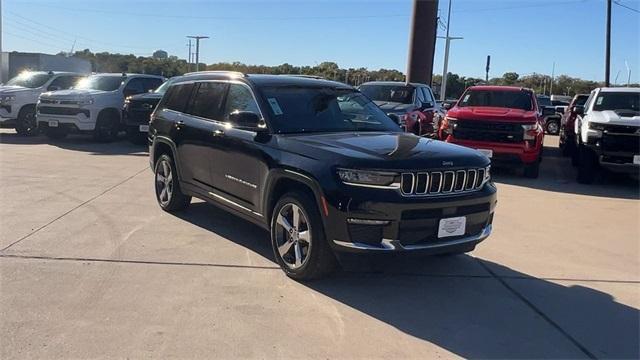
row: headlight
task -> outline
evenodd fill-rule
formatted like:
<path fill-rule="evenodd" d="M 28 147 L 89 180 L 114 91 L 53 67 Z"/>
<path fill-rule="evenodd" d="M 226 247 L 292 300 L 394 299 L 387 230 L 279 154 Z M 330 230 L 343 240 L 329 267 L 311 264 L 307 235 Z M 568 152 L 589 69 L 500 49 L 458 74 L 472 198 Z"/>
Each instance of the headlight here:
<path fill-rule="evenodd" d="M 534 123 L 536 124 L 528 124 L 522 125 L 522 127 L 524 131 L 524 140 L 535 140 L 537 135 L 542 131 L 542 129 L 538 123 Z"/>
<path fill-rule="evenodd" d="M 588 124 L 588 128 L 591 130 L 605 131 L 605 125 L 600 123 L 589 122 Z"/>
<path fill-rule="evenodd" d="M 586 133 L 587 137 L 590 138 L 600 138 L 603 136 L 603 132 L 605 129 L 605 125 L 600 123 L 589 122 L 588 125 L 588 129 Z"/>
<path fill-rule="evenodd" d="M 397 185 L 393 185 L 395 179 L 398 174 L 397 173 L 359 170 L 347 169 L 338 169 L 337 172 L 341 180 L 346 184 L 354 185 L 391 188 L 393 187 L 397 187 Z"/>
<path fill-rule="evenodd" d="M 129 104 L 131 100 L 131 96 L 129 96 L 125 98 L 124 103 L 125 104 Z"/>
<path fill-rule="evenodd" d="M 7 104 L 12 102 L 15 100 L 15 96 L 13 95 L 4 95 L 0 96 L 0 103 Z"/>
<path fill-rule="evenodd" d="M 491 166 L 487 166 L 485 170 L 485 175 L 483 181 L 483 183 L 485 183 L 491 180 Z"/>
<path fill-rule="evenodd" d="M 457 123 L 458 119 L 456 118 L 445 116 L 442 122 L 442 131 L 446 134 L 452 134 L 454 129 L 457 127 Z"/>

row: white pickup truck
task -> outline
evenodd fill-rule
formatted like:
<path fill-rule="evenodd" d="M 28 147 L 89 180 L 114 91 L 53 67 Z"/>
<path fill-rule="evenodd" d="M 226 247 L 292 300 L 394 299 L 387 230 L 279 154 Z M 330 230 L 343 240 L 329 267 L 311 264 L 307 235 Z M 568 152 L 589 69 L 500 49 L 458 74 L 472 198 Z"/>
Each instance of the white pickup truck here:
<path fill-rule="evenodd" d="M 43 92 L 50 91 L 67 89 L 71 87 L 80 79 L 85 75 L 77 73 L 63 72 L 26 71 L 11 79 L 7 83 L 0 87 L 0 127 L 7 128 L 15 128 L 16 132 L 21 135 L 33 135 L 37 133 L 36 122 L 36 105 L 38 98 Z"/>
<path fill-rule="evenodd" d="M 578 183 L 589 183 L 593 182 L 598 169 L 602 168 L 612 171 L 633 174 L 640 174 L 640 88 L 598 88 L 592 91 L 584 106 L 576 106 L 573 110 L 578 115 L 575 125 L 576 138 L 578 149 Z"/>
<path fill-rule="evenodd" d="M 133 95 L 147 92 L 156 88 L 164 82 L 165 78 L 160 76 L 124 73 L 103 73 L 89 76 L 78 83 L 73 89 L 43 93 L 40 97 L 37 107 L 37 123 L 47 136 L 53 138 L 63 138 L 70 132 L 89 133 L 93 134 L 94 139 L 100 141 L 112 141 L 120 131 L 123 105 L 126 97 Z"/>

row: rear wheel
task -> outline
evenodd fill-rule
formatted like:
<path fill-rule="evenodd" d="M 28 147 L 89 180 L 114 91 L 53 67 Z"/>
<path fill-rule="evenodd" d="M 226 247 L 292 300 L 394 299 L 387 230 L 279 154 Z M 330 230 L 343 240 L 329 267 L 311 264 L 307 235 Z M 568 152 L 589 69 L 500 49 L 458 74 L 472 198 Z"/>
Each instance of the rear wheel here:
<path fill-rule="evenodd" d="M 171 157 L 163 153 L 158 159 L 156 163 L 154 172 L 155 176 L 155 190 L 157 202 L 164 211 L 171 212 L 181 210 L 187 208 L 191 201 L 191 197 L 183 194 L 177 177 L 177 173 L 175 165 Z"/>
<path fill-rule="evenodd" d="M 550 119 L 552 120 L 548 120 L 546 124 L 546 130 L 548 134 L 554 135 L 558 135 L 560 130 L 559 121 L 555 119 Z"/>
<path fill-rule="evenodd" d="M 20 135 L 27 136 L 37 135 L 36 111 L 34 106 L 25 106 L 20 112 L 18 116 L 15 128 L 16 132 Z"/>
<path fill-rule="evenodd" d="M 308 280 L 322 277 L 335 269 L 337 261 L 327 241 L 319 211 L 314 201 L 307 194 L 300 192 L 290 192 L 281 197 L 273 210 L 271 222 L 271 232 L 272 246 L 276 260 L 284 272 L 290 277 L 297 280 Z"/>

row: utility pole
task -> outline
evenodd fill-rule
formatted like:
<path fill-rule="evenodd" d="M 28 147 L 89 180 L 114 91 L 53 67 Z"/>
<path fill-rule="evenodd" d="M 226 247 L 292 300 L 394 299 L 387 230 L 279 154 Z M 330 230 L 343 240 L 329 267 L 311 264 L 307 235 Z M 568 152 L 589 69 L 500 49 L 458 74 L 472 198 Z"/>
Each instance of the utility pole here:
<path fill-rule="evenodd" d="M 0 0 L 0 84 L 3 84 L 5 79 L 4 78 L 4 64 L 5 66 L 3 59 L 4 57 L 2 53 L 2 35 L 3 31 L 2 24 L 2 0 Z"/>
<path fill-rule="evenodd" d="M 606 26 L 606 43 L 605 48 L 606 46 L 605 53 L 605 87 L 610 87 L 610 61 L 611 39 L 611 14 L 612 0 L 607 0 Z"/>
<path fill-rule="evenodd" d="M 487 57 L 486 66 L 486 70 L 485 81 L 488 83 L 490 67 L 490 63 L 491 57 L 489 54 Z"/>
<path fill-rule="evenodd" d="M 552 72 L 550 86 L 550 95 L 554 94 L 553 93 L 553 87 L 555 71 L 555 62 L 553 62 Z"/>
<path fill-rule="evenodd" d="M 450 22 L 451 12 L 452 0 L 449 0 L 446 31 L 446 36 L 444 37 L 445 41 L 445 49 L 443 70 L 442 81 L 440 93 L 440 100 L 444 102 L 446 95 L 447 82 L 448 74 L 448 63 L 450 44 L 450 40 L 464 39 L 461 37 L 449 37 Z"/>
<path fill-rule="evenodd" d="M 195 70 L 196 72 L 199 71 L 199 43 L 201 39 L 207 39 L 210 37 L 208 36 L 186 36 L 189 38 L 195 39 L 196 41 L 195 63 Z"/>
<path fill-rule="evenodd" d="M 627 87 L 631 86 L 630 85 L 631 71 L 631 69 L 626 59 L 625 61 L 625 65 L 627 69 L 628 74 Z"/>
<path fill-rule="evenodd" d="M 407 82 L 416 82 L 431 85 L 433 70 L 433 59 L 434 59 L 437 25 L 438 0 L 413 0 L 413 5 L 411 25 L 410 30 L 409 47 L 407 69 Z"/>
<path fill-rule="evenodd" d="M 189 38 L 187 46 L 188 48 L 187 72 L 189 72 L 191 71 L 192 53 L 192 40 Z"/>

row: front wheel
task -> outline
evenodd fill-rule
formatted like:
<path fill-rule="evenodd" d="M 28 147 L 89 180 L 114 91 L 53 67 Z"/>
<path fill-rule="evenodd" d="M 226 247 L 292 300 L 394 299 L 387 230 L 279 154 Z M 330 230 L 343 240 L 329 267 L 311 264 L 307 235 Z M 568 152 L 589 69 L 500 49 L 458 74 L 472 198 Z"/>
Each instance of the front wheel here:
<path fill-rule="evenodd" d="M 156 163 L 154 172 L 155 176 L 155 190 L 157 202 L 164 211 L 171 212 L 181 210 L 187 208 L 191 201 L 191 197 L 183 194 L 177 177 L 177 173 L 175 165 L 171 157 L 163 153 L 158 159 Z"/>
<path fill-rule="evenodd" d="M 36 112 L 34 107 L 30 106 L 24 108 L 20 112 L 18 116 L 15 128 L 16 132 L 20 135 L 27 136 L 32 136 L 37 134 Z"/>
<path fill-rule="evenodd" d="M 107 113 L 99 114 L 93 133 L 93 137 L 95 141 L 102 142 L 110 142 L 115 140 L 118 134 L 119 130 L 119 119 L 115 116 Z"/>
<path fill-rule="evenodd" d="M 335 257 L 327 241 L 319 211 L 314 201 L 307 195 L 301 192 L 290 192 L 281 197 L 274 208 L 271 221 L 271 234 L 272 246 L 277 263 L 288 276 L 297 280 L 309 280 L 321 277 L 331 272 L 337 264 Z"/>

